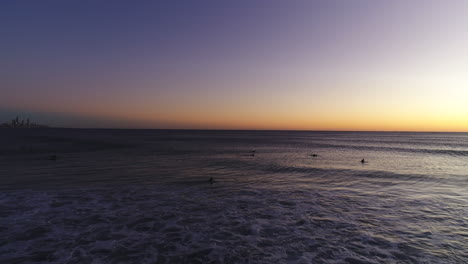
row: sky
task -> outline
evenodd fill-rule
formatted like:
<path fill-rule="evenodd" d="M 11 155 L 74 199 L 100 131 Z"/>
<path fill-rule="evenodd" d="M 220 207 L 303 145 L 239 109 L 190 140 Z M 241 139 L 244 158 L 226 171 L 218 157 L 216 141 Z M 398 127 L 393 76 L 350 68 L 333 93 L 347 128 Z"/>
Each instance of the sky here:
<path fill-rule="evenodd" d="M 468 0 L 334 0 L 312 1 L 247 0 L 225 1 L 216 0 L 114 1 L 71 0 L 67 1 L 2 0 L 0 7 L 0 122 L 9 120 L 18 114 L 49 125 L 63 127 L 217 129 L 415 131 L 468 131 Z"/>

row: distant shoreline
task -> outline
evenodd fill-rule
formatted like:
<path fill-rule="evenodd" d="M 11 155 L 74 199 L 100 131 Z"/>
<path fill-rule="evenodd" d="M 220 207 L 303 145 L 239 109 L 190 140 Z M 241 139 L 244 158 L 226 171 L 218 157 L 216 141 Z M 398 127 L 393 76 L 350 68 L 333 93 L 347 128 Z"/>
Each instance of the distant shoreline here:
<path fill-rule="evenodd" d="M 2 126 L 5 124 L 0 124 L 0 129 L 57 129 L 88 130 L 143 130 L 166 131 L 188 131 L 211 132 L 294 132 L 329 133 L 440 133 L 467 134 L 468 131 L 371 131 L 361 130 L 363 131 L 355 130 L 314 130 L 279 130 L 257 129 L 201 129 L 179 128 L 109 128 L 87 127 L 53 127 L 44 125 L 35 127 L 18 127 Z"/>

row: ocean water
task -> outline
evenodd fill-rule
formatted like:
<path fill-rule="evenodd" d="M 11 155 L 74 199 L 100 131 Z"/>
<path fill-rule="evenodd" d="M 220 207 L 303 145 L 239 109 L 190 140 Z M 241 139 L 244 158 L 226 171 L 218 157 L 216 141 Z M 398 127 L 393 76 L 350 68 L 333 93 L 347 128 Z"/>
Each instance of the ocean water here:
<path fill-rule="evenodd" d="M 0 134 L 0 263 L 468 263 L 468 133 L 310 132 L 260 131 L 104 130 L 56 129 L 1 129 Z M 48 159 L 56 154 L 57 160 Z"/>

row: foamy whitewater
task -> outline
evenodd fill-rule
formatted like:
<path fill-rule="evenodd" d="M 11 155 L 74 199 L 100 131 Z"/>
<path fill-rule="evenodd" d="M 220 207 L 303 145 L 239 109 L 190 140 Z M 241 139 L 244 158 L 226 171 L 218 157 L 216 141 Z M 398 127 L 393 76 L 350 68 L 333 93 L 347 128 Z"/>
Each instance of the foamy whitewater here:
<path fill-rule="evenodd" d="M 39 129 L 0 129 L 0 263 L 468 263 L 468 133 L 407 133 L 227 131 L 110 130 Z M 208 181 L 211 176 L 215 179 L 213 185 Z"/>

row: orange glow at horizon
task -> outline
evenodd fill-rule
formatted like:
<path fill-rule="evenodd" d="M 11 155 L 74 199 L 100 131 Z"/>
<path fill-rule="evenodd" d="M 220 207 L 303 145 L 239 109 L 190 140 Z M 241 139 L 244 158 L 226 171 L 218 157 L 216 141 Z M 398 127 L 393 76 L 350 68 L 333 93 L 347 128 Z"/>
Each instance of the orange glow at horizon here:
<path fill-rule="evenodd" d="M 198 95 L 176 94 L 160 98 L 150 93 L 132 98 L 111 97 L 106 100 L 100 98 L 89 100 L 85 103 L 57 102 L 47 105 L 36 104 L 35 111 L 69 113 L 78 116 L 117 120 L 122 128 L 212 129 L 307 130 L 364 131 L 423 131 L 446 132 L 468 132 L 468 107 L 464 100 L 468 97 L 468 80 L 460 75 L 449 77 L 414 76 L 410 79 L 381 78 L 381 80 L 369 82 L 346 80 L 341 83 L 331 82 L 318 84 L 328 89 L 318 95 L 312 88 L 317 85 L 310 81 L 294 86 L 288 80 L 276 84 L 275 93 L 258 93 L 269 89 L 259 89 L 249 97 L 239 96 L 233 86 L 229 94 L 209 91 Z M 448 84 L 450 89 L 439 88 Z M 289 89 L 279 89 L 289 84 Z M 339 89 L 345 85 L 347 89 Z M 270 83 L 269 90 L 274 85 Z"/>

